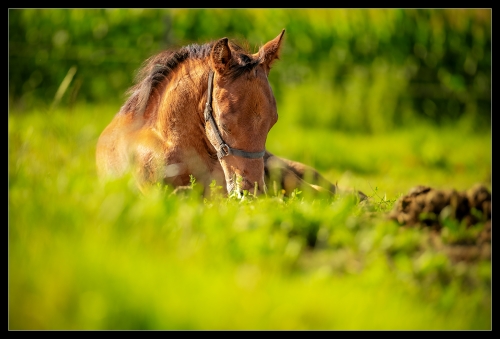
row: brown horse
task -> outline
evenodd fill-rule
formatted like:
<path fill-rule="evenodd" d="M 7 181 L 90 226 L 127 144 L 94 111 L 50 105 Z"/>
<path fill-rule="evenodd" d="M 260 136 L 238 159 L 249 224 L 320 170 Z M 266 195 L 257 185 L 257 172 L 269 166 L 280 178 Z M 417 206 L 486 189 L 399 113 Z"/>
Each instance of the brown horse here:
<path fill-rule="evenodd" d="M 274 156 L 265 149 L 267 134 L 278 119 L 276 103 L 268 78 L 272 64 L 278 58 L 285 30 L 264 45 L 253 55 L 225 38 L 201 45 L 193 44 L 174 51 L 164 51 L 146 60 L 137 77 L 137 82 L 129 91 L 130 97 L 102 133 L 97 144 L 96 159 L 98 172 L 101 177 L 121 176 L 131 169 L 141 188 L 152 183 L 161 183 L 175 187 L 189 186 L 191 174 L 206 189 L 213 180 L 227 189 L 227 194 L 235 191 L 238 195 L 245 190 L 258 193 L 266 193 L 266 187 L 272 185 L 289 194 L 296 189 L 337 193 L 337 187 L 326 180 L 315 170 L 302 164 Z"/>

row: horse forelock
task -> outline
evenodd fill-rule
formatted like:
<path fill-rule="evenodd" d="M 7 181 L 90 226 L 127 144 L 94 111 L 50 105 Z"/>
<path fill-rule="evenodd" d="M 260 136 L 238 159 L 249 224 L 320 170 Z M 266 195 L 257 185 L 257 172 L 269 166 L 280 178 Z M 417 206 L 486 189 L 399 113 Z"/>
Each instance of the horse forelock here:
<path fill-rule="evenodd" d="M 231 49 L 233 56 L 230 63 L 227 75 L 233 80 L 237 78 L 243 74 L 255 68 L 261 61 L 260 55 L 256 58 L 252 57 L 248 50 L 234 43 L 230 43 Z"/>
<path fill-rule="evenodd" d="M 187 45 L 176 50 L 166 50 L 152 56 L 143 62 L 135 77 L 135 84 L 127 90 L 128 99 L 121 109 L 122 113 L 132 112 L 142 114 L 146 108 L 151 97 L 159 86 L 165 79 L 179 68 L 178 66 L 188 59 L 204 59 L 209 56 L 215 42 L 210 42 L 202 45 L 196 44 Z M 253 58 L 245 49 L 234 43 L 230 42 L 231 50 L 233 55 L 228 70 L 227 76 L 234 80 L 246 72 L 251 70 L 261 62 L 261 57 Z"/>

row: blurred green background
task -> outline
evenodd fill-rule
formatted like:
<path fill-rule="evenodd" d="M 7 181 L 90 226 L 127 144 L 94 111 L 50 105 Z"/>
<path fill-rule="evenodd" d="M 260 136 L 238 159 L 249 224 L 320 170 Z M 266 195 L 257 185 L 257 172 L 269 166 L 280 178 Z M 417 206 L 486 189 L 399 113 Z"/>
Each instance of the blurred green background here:
<path fill-rule="evenodd" d="M 79 102 L 120 104 L 124 99 L 123 93 L 132 83 L 135 71 L 148 56 L 168 47 L 176 47 L 193 42 L 202 43 L 225 36 L 244 43 L 254 52 L 263 43 L 278 35 L 282 28 L 286 30 L 280 65 L 271 72 L 270 79 L 284 121 L 305 126 L 369 133 L 382 133 L 423 119 L 438 124 L 463 121 L 472 129 L 489 129 L 491 121 L 491 9 L 201 9 L 10 9 L 9 14 L 9 96 L 11 107 L 26 109 L 35 106 L 50 107 L 60 84 L 70 69 L 76 66 L 76 73 L 61 102 L 71 106 Z"/>
<path fill-rule="evenodd" d="M 491 9 L 9 9 L 9 329 L 313 329 L 449 329 L 453 330 L 492 329 L 491 259 L 453 261 L 434 242 L 452 248 L 475 243 L 481 224 L 468 229 L 450 221 L 440 235 L 425 229 L 403 228 L 383 218 L 399 196 L 418 184 L 463 190 L 478 182 L 492 188 L 491 110 Z M 270 196 L 252 201 L 235 201 L 224 197 L 201 202 L 197 196 L 171 197 L 168 190 L 141 197 L 128 177 L 100 185 L 95 170 L 95 146 L 99 135 L 125 101 L 125 91 L 132 85 L 136 70 L 147 57 L 163 49 L 228 37 L 256 52 L 260 45 L 277 36 L 284 27 L 286 31 L 280 59 L 268 76 L 277 100 L 279 120 L 269 134 L 266 147 L 272 152 L 317 167 L 330 181 L 360 189 L 371 197 L 372 206 L 366 210 L 348 198 L 330 201 Z"/>

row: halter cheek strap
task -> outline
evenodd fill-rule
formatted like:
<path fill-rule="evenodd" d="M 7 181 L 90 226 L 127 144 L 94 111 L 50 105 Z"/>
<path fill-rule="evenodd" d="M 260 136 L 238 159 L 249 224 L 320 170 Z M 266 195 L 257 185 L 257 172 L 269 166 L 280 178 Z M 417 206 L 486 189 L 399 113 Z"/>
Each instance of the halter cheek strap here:
<path fill-rule="evenodd" d="M 217 152 L 219 160 L 225 156 L 232 155 L 241 157 L 254 159 L 263 157 L 265 153 L 265 150 L 258 152 L 248 152 L 243 150 L 232 148 L 226 144 L 222 138 L 219 130 L 217 126 L 213 117 L 212 101 L 212 97 L 213 83 L 214 74 L 213 70 L 210 70 L 208 82 L 208 89 L 207 100 L 204 113 L 205 122 L 210 122 L 219 146 L 213 145 Z"/>

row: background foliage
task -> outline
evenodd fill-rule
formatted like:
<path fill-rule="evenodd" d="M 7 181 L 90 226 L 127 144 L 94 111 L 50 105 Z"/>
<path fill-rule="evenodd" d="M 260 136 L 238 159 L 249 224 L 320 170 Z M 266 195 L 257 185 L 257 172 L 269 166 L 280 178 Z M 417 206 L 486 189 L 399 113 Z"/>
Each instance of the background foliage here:
<path fill-rule="evenodd" d="M 36 105 L 47 107 L 52 103 L 58 87 L 71 67 L 76 66 L 76 74 L 63 99 L 66 103 L 123 101 L 123 93 L 132 84 L 134 72 L 147 57 L 163 49 L 195 42 L 202 43 L 225 36 L 247 44 L 253 53 L 263 43 L 274 37 L 285 27 L 285 42 L 279 66 L 275 67 L 270 79 L 281 111 L 286 112 L 286 121 L 306 126 L 374 133 L 382 133 L 399 126 L 412 125 L 416 119 L 441 123 L 465 120 L 470 129 L 489 128 L 491 103 L 491 9 L 435 9 L 431 10 L 405 9 L 154 9 L 10 9 L 9 14 L 9 93 L 11 104 L 26 108 Z"/>
<path fill-rule="evenodd" d="M 9 9 L 9 100 L 8 151 L 9 219 L 8 266 L 9 329 L 182 329 L 292 329 L 487 330 L 492 328 L 491 259 L 486 255 L 473 260 L 455 260 L 442 248 L 456 249 L 465 244 L 474 244 L 483 224 L 467 228 L 450 220 L 439 234 L 428 229 L 402 227 L 384 217 L 399 196 L 418 184 L 463 191 L 478 181 L 491 189 L 492 176 L 491 115 L 491 9 L 394 10 L 390 9 Z M 307 163 L 319 169 L 331 182 L 360 189 L 371 197 L 371 205 L 361 206 L 352 198 L 314 199 L 298 194 L 288 199 L 275 193 L 256 199 L 233 200 L 216 194 L 204 201 L 196 195 L 172 196 L 170 188 L 153 190 L 150 195 L 139 195 L 130 178 L 99 184 L 95 169 L 95 146 L 100 133 L 118 110 L 142 60 L 165 48 L 226 37 L 236 39 L 253 51 L 286 28 L 282 56 L 269 75 L 281 117 L 269 134 L 266 147 L 276 154 Z"/>

